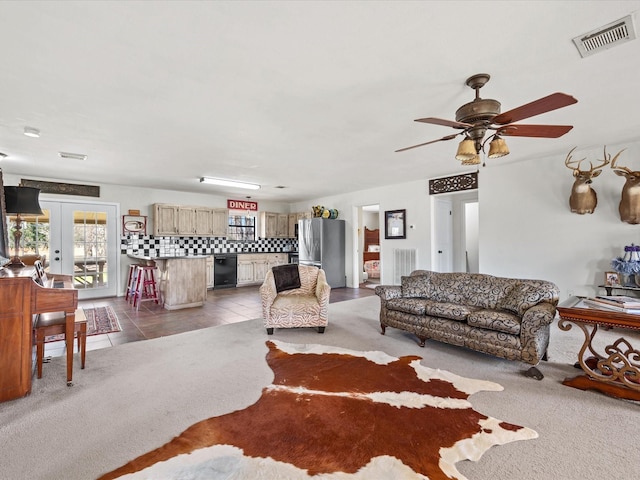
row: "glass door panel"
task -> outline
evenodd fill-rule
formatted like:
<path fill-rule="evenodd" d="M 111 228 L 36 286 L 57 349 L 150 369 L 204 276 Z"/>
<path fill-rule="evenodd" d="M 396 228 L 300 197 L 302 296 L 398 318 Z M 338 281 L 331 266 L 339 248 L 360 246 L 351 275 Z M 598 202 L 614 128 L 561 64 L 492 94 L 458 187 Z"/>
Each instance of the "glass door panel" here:
<path fill-rule="evenodd" d="M 38 229 L 37 242 L 37 252 L 41 255 L 46 253 L 48 269 L 51 274 L 64 274 L 72 276 L 74 285 L 79 291 L 79 299 L 115 296 L 117 291 L 117 256 L 119 240 L 117 236 L 117 205 L 93 203 L 74 203 L 41 201 L 41 207 L 45 215 L 33 218 Z"/>

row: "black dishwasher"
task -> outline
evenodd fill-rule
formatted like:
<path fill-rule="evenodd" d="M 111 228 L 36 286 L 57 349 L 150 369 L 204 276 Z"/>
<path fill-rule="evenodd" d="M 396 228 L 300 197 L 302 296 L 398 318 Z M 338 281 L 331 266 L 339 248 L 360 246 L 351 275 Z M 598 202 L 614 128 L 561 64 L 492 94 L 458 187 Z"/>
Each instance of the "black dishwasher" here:
<path fill-rule="evenodd" d="M 214 254 L 214 289 L 236 287 L 237 277 L 237 254 Z"/>

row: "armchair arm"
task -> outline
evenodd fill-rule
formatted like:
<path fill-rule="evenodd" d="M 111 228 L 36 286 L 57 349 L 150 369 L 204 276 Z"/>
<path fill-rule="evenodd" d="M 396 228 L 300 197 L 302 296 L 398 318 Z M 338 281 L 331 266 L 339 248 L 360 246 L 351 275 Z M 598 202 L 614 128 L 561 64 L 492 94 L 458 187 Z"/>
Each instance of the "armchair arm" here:
<path fill-rule="evenodd" d="M 259 289 L 263 310 L 266 314 L 275 300 L 277 296 L 277 290 L 276 292 L 275 282 L 272 271 L 268 271 L 264 281 Z"/>
<path fill-rule="evenodd" d="M 330 295 L 331 288 L 326 280 L 326 276 L 324 270 L 320 270 L 317 278 L 315 295 L 321 305 L 324 303 L 328 304 Z"/>

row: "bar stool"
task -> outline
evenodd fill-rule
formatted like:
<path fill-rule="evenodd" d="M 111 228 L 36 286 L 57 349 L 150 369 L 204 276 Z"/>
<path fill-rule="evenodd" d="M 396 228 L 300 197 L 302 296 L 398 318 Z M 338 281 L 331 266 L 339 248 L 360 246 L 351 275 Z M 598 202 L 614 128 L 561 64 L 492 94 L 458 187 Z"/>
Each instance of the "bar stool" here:
<path fill-rule="evenodd" d="M 159 300 L 157 284 L 155 278 L 156 266 L 137 265 L 134 276 L 135 276 L 135 283 L 133 295 L 133 306 L 138 309 L 141 302 L 151 300 L 158 304 Z"/>
<path fill-rule="evenodd" d="M 130 264 L 129 267 L 128 278 L 126 290 L 125 295 L 125 299 L 130 304 L 133 300 L 135 288 L 137 264 Z"/>

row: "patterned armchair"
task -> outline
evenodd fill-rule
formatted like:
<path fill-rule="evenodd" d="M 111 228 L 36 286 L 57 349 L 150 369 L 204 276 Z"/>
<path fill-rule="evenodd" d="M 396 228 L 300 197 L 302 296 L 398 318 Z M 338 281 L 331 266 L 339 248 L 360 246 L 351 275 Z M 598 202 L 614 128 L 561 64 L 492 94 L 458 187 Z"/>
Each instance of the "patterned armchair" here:
<path fill-rule="evenodd" d="M 263 283 L 259 290 L 262 304 L 264 325 L 269 335 L 273 334 L 274 328 L 313 327 L 318 327 L 318 332 L 323 333 L 328 322 L 328 307 L 331 288 L 327 282 L 324 270 L 311 266 L 299 265 L 300 288 L 277 292 L 273 271 L 269 270 Z"/>

